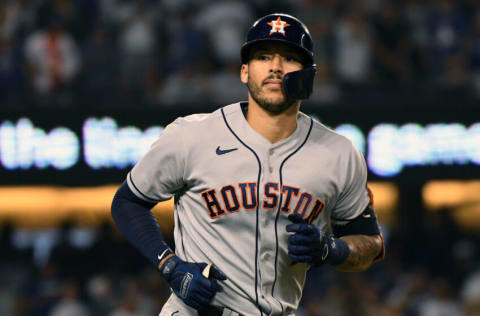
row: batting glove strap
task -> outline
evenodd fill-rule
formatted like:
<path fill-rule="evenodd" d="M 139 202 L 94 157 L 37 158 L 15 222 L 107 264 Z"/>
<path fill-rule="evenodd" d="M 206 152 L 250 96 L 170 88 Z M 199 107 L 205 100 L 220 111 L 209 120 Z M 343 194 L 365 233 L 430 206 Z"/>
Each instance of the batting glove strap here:
<path fill-rule="evenodd" d="M 179 262 L 179 260 L 175 260 L 179 258 L 174 256 L 165 261 L 163 265 L 161 266 L 161 270 L 160 270 L 162 274 L 167 281 L 171 279 L 172 274 Z"/>
<path fill-rule="evenodd" d="M 342 263 L 349 257 L 350 251 L 348 244 L 342 239 L 336 238 L 332 235 L 327 235 L 325 243 L 327 247 L 326 248 L 327 253 L 324 260 L 329 264 L 334 266 Z M 324 257 L 323 253 L 321 257 Z"/>

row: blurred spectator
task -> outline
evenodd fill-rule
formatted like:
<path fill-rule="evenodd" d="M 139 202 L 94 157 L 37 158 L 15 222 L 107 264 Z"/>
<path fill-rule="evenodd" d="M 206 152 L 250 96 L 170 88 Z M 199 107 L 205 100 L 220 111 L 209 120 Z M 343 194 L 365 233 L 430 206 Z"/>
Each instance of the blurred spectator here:
<path fill-rule="evenodd" d="M 319 1 L 311 0 L 302 0 L 295 6 L 293 15 L 297 17 L 306 24 L 311 34 L 314 45 L 313 49 L 314 53 L 315 61 L 317 65 L 322 64 L 322 68 L 326 70 L 330 74 L 334 50 L 334 37 L 332 33 L 332 26 L 334 22 L 336 11 L 339 1 L 337 0 L 323 0 Z"/>
<path fill-rule="evenodd" d="M 342 0 L 289 0 L 292 12 L 292 15 L 298 18 L 308 26 L 319 20 L 334 18 L 335 13 L 342 4 Z"/>
<path fill-rule="evenodd" d="M 0 285 L 0 315 L 17 316 L 72 315 L 61 311 L 70 310 L 93 316 L 130 316 L 155 315 L 168 298 L 169 288 L 156 269 L 146 261 L 137 261 L 138 252 L 125 242 L 121 244 L 116 241 L 118 234 L 108 223 L 102 227 L 95 247 L 89 246 L 86 253 L 74 246 L 66 256 L 77 258 L 73 264 L 51 258 L 51 262 L 37 270 L 32 264 L 31 258 L 18 262 L 14 261 L 15 255 L 7 257 L 1 256 Z M 327 267 L 311 269 L 309 278 L 305 286 L 305 295 L 297 316 L 373 316 L 403 316 L 456 315 L 477 316 L 480 310 L 480 277 L 477 254 L 463 242 L 456 242 L 453 257 L 470 261 L 469 272 L 456 283 L 442 276 L 438 277 L 430 275 L 431 269 L 419 262 L 409 262 L 412 258 L 402 259 L 400 248 L 410 249 L 411 244 L 390 244 L 388 255 L 385 261 L 366 272 L 343 275 Z M 428 236 L 433 235 L 428 244 L 439 243 L 440 247 L 446 243 L 433 236 L 442 231 L 453 241 L 458 239 L 445 222 L 445 216 L 435 216 L 427 221 L 433 221 L 433 227 L 424 229 Z M 439 271 L 432 271 L 437 275 L 443 274 L 453 279 L 457 275 L 443 259 L 435 257 L 438 248 L 431 246 L 423 249 L 425 256 L 435 258 Z M 66 265 L 73 265 L 75 280 L 65 277 Z M 410 271 L 406 267 L 415 264 L 419 267 Z M 2 240 L 8 240 L 8 230 L 2 230 L 5 234 Z M 395 231 L 394 235 L 402 235 L 402 231 Z M 134 262 L 133 267 L 125 262 Z M 64 231 L 70 231 L 65 224 Z M 462 289 L 455 293 L 456 287 Z M 125 255 L 125 250 L 132 253 Z M 9 314 L 12 307 L 15 311 Z"/>
<path fill-rule="evenodd" d="M 14 49 L 13 42 L 9 38 L 0 36 L 0 102 L 5 106 L 9 105 L 18 107 L 21 103 L 21 99 L 23 86 L 23 76 L 21 66 L 21 59 L 18 54 Z"/>
<path fill-rule="evenodd" d="M 408 38 L 409 31 L 407 26 L 401 18 L 397 5 L 392 1 L 387 1 L 382 4 L 379 14 L 375 15 L 373 22 L 374 39 L 375 71 L 379 85 L 395 85 L 402 82 L 409 81 L 413 78 L 412 70 L 409 59 L 411 47 Z"/>
<path fill-rule="evenodd" d="M 220 1 L 212 2 L 198 13 L 195 23 L 196 27 L 207 32 L 211 41 L 213 53 L 218 60 L 223 63 L 235 62 L 240 63 L 240 49 L 245 39 L 245 32 L 251 24 L 253 15 L 248 3 L 236 0 L 222 0 Z"/>
<path fill-rule="evenodd" d="M 137 5 L 136 0 L 127 1 L 119 0 L 101 0 L 99 5 L 100 11 L 100 20 L 105 23 L 118 26 L 123 25 L 129 21 L 135 13 Z"/>
<path fill-rule="evenodd" d="M 41 97 L 50 97 L 55 96 L 60 98 L 53 101 L 51 98 L 43 101 L 50 103 L 54 101 L 56 105 L 70 105 L 72 101 L 72 85 L 79 70 L 80 66 L 80 56 L 76 44 L 71 35 L 64 31 L 63 26 L 63 22 L 60 16 L 55 14 L 50 21 L 49 25 L 46 29 L 35 32 L 28 37 L 25 44 L 25 56 L 28 69 L 27 73 L 36 94 Z"/>
<path fill-rule="evenodd" d="M 293 14 L 306 23 L 314 41 L 315 62 L 320 65 L 321 77 L 316 84 L 318 91 L 307 104 L 313 106 L 323 103 L 342 105 L 359 98 L 372 100 L 368 104 L 384 104 L 386 98 L 399 97 L 394 95 L 398 88 L 436 103 L 435 97 L 451 103 L 460 95 L 470 96 L 467 88 L 480 95 L 477 55 L 478 3 L 474 0 L 453 1 L 389 0 L 365 0 L 354 2 L 338 0 L 281 0 L 277 1 L 201 0 L 52 0 L 4 0 L 0 5 L 0 36 L 2 42 L 0 50 L 0 88 L 2 104 L 48 105 L 67 106 L 77 103 L 119 106 L 133 102 L 139 105 L 157 105 L 157 91 L 162 90 L 167 78 L 181 77 L 181 71 L 191 66 L 201 68 L 206 58 L 215 70 L 203 75 L 222 73 L 218 70 L 231 63 L 239 63 L 239 50 L 245 38 L 245 32 L 252 21 L 264 14 L 281 11 Z M 209 103 L 210 93 L 201 93 L 206 98 L 200 103 Z M 378 89 L 378 83 L 384 88 L 391 87 L 395 89 Z M 441 90 L 431 91 L 440 86 Z"/>
<path fill-rule="evenodd" d="M 155 19 L 159 14 L 145 0 L 137 0 L 132 3 L 129 12 L 124 15 L 123 27 L 119 35 L 119 41 L 118 45 L 120 58 L 119 62 L 121 79 L 121 86 L 124 94 L 138 100 L 144 97 L 144 92 L 147 82 L 147 71 L 152 65 L 156 47 Z"/>
<path fill-rule="evenodd" d="M 314 52 L 315 60 L 320 63 L 325 61 L 330 66 L 333 59 L 334 41 L 332 34 L 332 22 L 334 21 L 329 18 L 325 18 L 323 19 L 319 19 L 316 21 L 312 22 L 309 26 L 314 44 Z"/>
<path fill-rule="evenodd" d="M 60 296 L 60 292 L 62 287 L 62 283 L 58 274 L 57 268 L 53 264 L 48 264 L 42 268 L 31 276 L 22 284 L 23 286 L 17 306 L 19 315 L 30 315 L 34 316 L 47 315 L 47 314 L 55 304 Z"/>
<path fill-rule="evenodd" d="M 430 297 L 428 285 L 429 277 L 425 270 L 419 268 L 410 273 L 404 273 L 397 277 L 397 282 L 387 295 L 387 304 L 395 309 L 402 310 L 407 315 L 417 315 L 420 305 Z"/>
<path fill-rule="evenodd" d="M 99 273 L 101 274 L 111 272 L 112 267 L 116 267 L 121 265 L 119 259 L 116 255 L 119 246 L 115 239 L 115 236 L 112 225 L 108 223 L 104 223 L 97 228 L 98 237 L 85 254 L 85 263 L 83 267 L 88 270 L 87 275 L 93 276 Z M 110 281 L 106 276 L 104 282 L 109 284 Z"/>
<path fill-rule="evenodd" d="M 180 15 L 184 12 L 185 12 L 189 11 L 189 7 L 191 10 L 194 1 L 188 0 L 161 0 L 161 7 L 166 10 L 167 14 L 166 15 L 170 17 Z"/>
<path fill-rule="evenodd" d="M 69 280 L 62 285 L 60 300 L 53 307 L 49 315 L 52 316 L 90 316 L 91 314 L 85 304 L 81 302 L 80 297 L 80 289 L 78 284 L 74 280 Z"/>
<path fill-rule="evenodd" d="M 311 316 L 317 315 L 328 316 L 346 315 L 345 303 L 347 300 L 347 294 L 344 290 L 345 283 L 339 282 L 337 283 L 330 283 L 327 288 L 326 293 L 319 301 L 311 300 L 306 304 L 306 315 Z"/>
<path fill-rule="evenodd" d="M 169 19 L 169 23 L 165 25 L 167 31 L 168 51 L 165 57 L 165 67 L 167 72 L 177 71 L 183 64 L 200 62 L 203 56 L 207 56 L 209 46 L 208 39 L 205 33 L 193 25 L 193 18 L 194 18 L 190 12 L 184 12 Z"/>
<path fill-rule="evenodd" d="M 184 64 L 177 73 L 173 73 L 166 78 L 164 84 L 161 88 L 158 95 L 158 103 L 168 106 L 187 104 L 202 106 L 208 98 L 209 91 L 208 78 L 206 73 L 196 73 L 193 65 Z"/>
<path fill-rule="evenodd" d="M 360 7 L 354 5 L 344 12 L 336 24 L 333 29 L 335 40 L 334 58 L 333 63 L 335 72 L 341 82 L 351 85 L 365 84 L 369 82 L 371 74 L 372 52 L 372 37 L 371 30 L 366 20 L 366 17 Z"/>
<path fill-rule="evenodd" d="M 381 306 L 380 295 L 378 287 L 372 282 L 366 282 L 366 274 L 354 274 L 349 276 L 346 280 L 345 287 L 350 289 L 346 296 L 345 303 L 347 315 L 357 315 L 366 316 L 373 315 L 369 312 L 375 307 Z"/>
<path fill-rule="evenodd" d="M 452 0 L 440 0 L 436 2 L 436 9 L 429 20 L 429 42 L 431 58 L 431 68 L 433 77 L 437 82 L 447 84 L 455 84 L 465 79 L 456 77 L 459 75 L 462 76 L 464 63 L 462 63 L 463 55 L 463 48 L 465 48 L 465 37 L 467 29 L 467 22 L 465 17 L 456 7 L 456 3 Z"/>
<path fill-rule="evenodd" d="M 458 238 L 454 243 L 452 251 L 452 264 L 453 268 L 449 275 L 452 285 L 456 290 L 460 290 L 463 285 L 467 282 L 468 277 L 470 277 L 472 273 L 474 273 L 477 266 L 476 257 L 477 259 L 477 252 L 476 239 L 469 237 L 463 236 Z"/>
<path fill-rule="evenodd" d="M 332 104 L 338 101 L 340 97 L 341 92 L 339 87 L 335 82 L 331 72 L 330 64 L 325 60 L 320 60 L 317 64 L 317 71 L 315 79 L 314 84 L 313 92 L 309 99 L 305 101 L 306 103 L 319 105 L 320 104 Z"/>
<path fill-rule="evenodd" d="M 210 0 L 160 0 L 161 8 L 167 12 L 165 18 L 170 18 L 175 16 L 179 17 L 185 14 L 190 14 L 194 15 L 198 13 L 200 9 L 208 5 L 213 1 Z"/>
<path fill-rule="evenodd" d="M 0 38 L 6 38 L 12 41 L 15 45 L 20 44 L 27 34 L 33 30 L 35 26 L 35 12 L 34 1 L 22 0 L 5 0 L 0 3 Z"/>
<path fill-rule="evenodd" d="M 0 264 L 6 264 L 12 261 L 16 252 L 13 246 L 12 236 L 13 230 L 13 226 L 9 223 L 3 223 L 1 227 L 0 234 L 0 249 L 2 249 L 2 256 L 0 256 Z"/>
<path fill-rule="evenodd" d="M 138 279 L 138 283 L 141 285 L 140 290 L 145 293 L 145 297 L 147 297 L 155 311 L 159 311 L 168 299 L 171 293 L 170 287 L 169 286 L 164 279 L 158 272 L 158 271 L 155 267 L 148 266 L 144 270 Z"/>
<path fill-rule="evenodd" d="M 404 2 L 402 10 L 404 19 L 407 24 L 410 31 L 410 40 L 413 44 L 417 46 L 424 47 L 428 45 L 429 36 L 428 33 L 428 19 L 431 14 L 432 9 L 427 2 L 420 0 L 408 0 Z"/>
<path fill-rule="evenodd" d="M 420 304 L 418 316 L 462 316 L 463 314 L 461 307 L 456 298 L 453 294 L 453 290 L 451 286 L 446 279 L 441 278 L 436 280 L 430 284 L 430 292 L 434 295 L 432 295 Z"/>
<path fill-rule="evenodd" d="M 84 47 L 83 54 L 83 67 L 81 73 L 81 86 L 82 94 L 91 100 L 95 100 L 94 107 L 105 105 L 115 101 L 115 89 L 117 85 L 119 59 L 114 46 L 112 36 L 105 25 L 98 25 L 89 36 Z"/>
<path fill-rule="evenodd" d="M 92 25 L 84 23 L 83 19 L 91 18 L 91 16 L 80 10 L 80 4 L 90 3 L 90 0 L 79 1 L 71 0 L 53 0 L 51 1 L 45 1 L 39 9 L 42 16 L 45 16 L 48 20 L 51 13 L 56 14 L 62 22 L 62 26 L 67 33 L 70 34 L 77 43 L 82 41 L 85 33 Z M 43 22 L 48 24 L 48 21 Z"/>
<path fill-rule="evenodd" d="M 413 74 L 417 84 L 421 84 L 424 80 L 429 78 L 428 69 L 429 69 L 428 44 L 429 39 L 428 32 L 428 19 L 431 13 L 431 8 L 425 1 L 419 0 L 407 0 L 404 4 L 402 16 L 407 26 L 409 32 L 408 37 L 408 41 L 411 49 L 410 64 L 414 71 Z"/>
<path fill-rule="evenodd" d="M 466 57 L 463 53 L 452 56 L 445 59 L 444 64 L 445 72 L 441 82 L 448 88 L 461 88 L 465 87 L 468 83 L 469 76 Z"/>
<path fill-rule="evenodd" d="M 62 225 L 58 234 L 58 240 L 56 243 L 49 256 L 50 258 L 49 262 L 56 266 L 58 270 L 58 274 L 64 278 L 80 278 L 84 276 L 78 271 L 77 266 L 87 264 L 85 256 L 82 256 L 82 250 L 74 248 L 69 239 L 69 235 L 73 227 L 73 222 L 67 221 Z"/>
<path fill-rule="evenodd" d="M 480 267 L 479 267 L 467 276 L 460 290 L 460 297 L 465 310 L 467 316 L 480 315 Z M 478 266 L 478 259 L 477 264 Z"/>
<path fill-rule="evenodd" d="M 423 233 L 425 234 L 424 239 L 429 246 L 431 252 L 429 256 L 424 256 L 424 261 L 423 263 L 427 265 L 430 273 L 434 276 L 443 276 L 446 268 L 449 272 L 453 270 L 453 258 L 452 254 L 453 245 L 453 241 L 458 239 L 460 235 L 450 212 L 446 209 L 441 209 L 434 212 L 426 212 L 425 217 L 425 221 Z M 438 266 L 438 262 L 442 262 L 442 266 Z"/>
<path fill-rule="evenodd" d="M 475 11 L 475 13 L 472 28 L 469 37 L 468 47 L 469 65 L 474 91 L 477 97 L 480 97 L 480 8 Z"/>
<path fill-rule="evenodd" d="M 293 7 L 293 15 L 297 17 L 306 24 L 312 37 L 314 45 L 314 54 L 317 71 L 314 86 L 313 93 L 305 103 L 311 105 L 332 104 L 338 101 L 340 97 L 340 89 L 338 88 L 332 68 L 332 62 L 334 59 L 334 47 L 335 41 L 332 29 L 334 22 L 336 11 L 340 1 L 336 0 L 323 0 L 319 1 L 311 0 L 303 0 L 295 3 Z"/>
<path fill-rule="evenodd" d="M 227 64 L 224 69 L 215 73 L 212 77 L 211 82 L 211 87 L 212 101 L 214 101 L 216 106 L 222 104 L 228 104 L 234 102 L 242 101 L 247 99 L 247 87 L 241 82 L 239 78 L 240 74 L 240 68 L 239 64 L 235 62 L 230 62 L 232 63 Z"/>
<path fill-rule="evenodd" d="M 87 296 L 90 303 L 91 308 L 92 316 L 103 316 L 108 315 L 112 312 L 114 308 L 116 303 L 113 291 L 113 287 L 111 279 L 106 275 L 92 275 L 88 281 L 86 287 Z"/>
<path fill-rule="evenodd" d="M 0 288 L 0 315 L 5 316 L 14 316 L 15 311 L 14 308 L 15 300 L 15 296 L 5 288 L 4 289 L 1 285 Z"/>
<path fill-rule="evenodd" d="M 151 308 L 153 307 L 151 303 L 145 295 L 139 290 L 138 285 L 135 279 L 129 278 L 125 279 L 120 290 L 121 290 L 119 301 L 120 301 L 119 307 L 114 310 L 110 316 L 147 316 L 152 315 L 156 312 Z"/>

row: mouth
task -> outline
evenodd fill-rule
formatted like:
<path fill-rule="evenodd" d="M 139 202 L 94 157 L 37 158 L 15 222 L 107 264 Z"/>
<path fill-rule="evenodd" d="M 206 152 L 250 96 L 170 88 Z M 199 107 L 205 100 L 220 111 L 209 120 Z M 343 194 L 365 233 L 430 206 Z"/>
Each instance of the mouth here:
<path fill-rule="evenodd" d="M 268 79 L 264 81 L 263 84 L 265 86 L 273 88 L 280 88 L 282 84 L 282 80 L 274 79 Z"/>

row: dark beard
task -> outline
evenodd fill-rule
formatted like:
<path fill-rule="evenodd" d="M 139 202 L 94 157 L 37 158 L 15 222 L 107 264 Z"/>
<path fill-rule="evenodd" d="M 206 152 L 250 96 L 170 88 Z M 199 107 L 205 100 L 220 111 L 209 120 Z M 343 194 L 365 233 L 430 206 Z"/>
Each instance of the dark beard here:
<path fill-rule="evenodd" d="M 266 98 L 261 99 L 261 95 L 262 91 L 261 87 L 256 86 L 253 84 L 248 79 L 247 86 L 251 96 L 259 106 L 268 112 L 275 114 L 279 114 L 283 112 L 287 109 L 291 107 L 295 102 L 295 100 L 291 100 L 286 98 L 285 97 L 283 101 L 275 103 L 271 100 Z"/>

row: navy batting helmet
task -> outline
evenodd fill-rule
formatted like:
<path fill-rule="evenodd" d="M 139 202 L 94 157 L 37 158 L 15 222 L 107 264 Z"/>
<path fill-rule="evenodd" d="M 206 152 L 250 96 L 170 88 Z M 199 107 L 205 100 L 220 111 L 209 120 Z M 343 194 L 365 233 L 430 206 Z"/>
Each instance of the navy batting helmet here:
<path fill-rule="evenodd" d="M 248 63 L 251 55 L 251 51 L 256 43 L 267 41 L 277 41 L 285 43 L 292 46 L 300 52 L 304 58 L 304 69 L 286 74 L 283 80 L 283 88 L 288 98 L 293 99 L 307 99 L 313 91 L 313 82 L 316 70 L 313 53 L 313 42 L 307 27 L 299 20 L 291 15 L 280 13 L 276 13 L 267 15 L 257 20 L 248 31 L 246 40 L 241 49 L 241 60 L 243 64 Z"/>
<path fill-rule="evenodd" d="M 257 20 L 248 31 L 246 42 L 242 45 L 241 54 L 242 63 L 247 63 L 249 58 L 251 47 L 256 43 L 263 41 L 279 41 L 284 42 L 298 48 L 301 53 L 305 56 L 306 60 L 309 64 L 313 64 L 313 43 L 309 32 L 305 25 L 299 20 L 293 16 L 281 13 L 276 13 L 274 14 L 267 15 Z"/>

